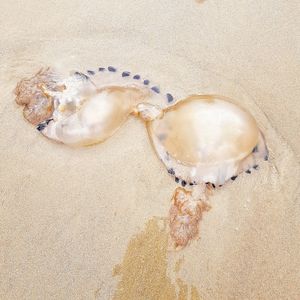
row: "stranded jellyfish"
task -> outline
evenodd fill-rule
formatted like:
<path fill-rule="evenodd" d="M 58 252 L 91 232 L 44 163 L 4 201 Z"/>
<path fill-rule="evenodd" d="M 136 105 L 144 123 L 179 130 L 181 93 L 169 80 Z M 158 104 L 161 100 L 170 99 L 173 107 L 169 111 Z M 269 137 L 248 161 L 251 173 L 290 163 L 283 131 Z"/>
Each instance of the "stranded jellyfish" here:
<path fill-rule="evenodd" d="M 174 192 L 169 215 L 170 235 L 176 247 L 182 248 L 198 236 L 200 220 L 203 212 L 209 209 L 208 197 L 213 188 L 221 186 L 229 180 L 234 180 L 242 172 L 251 173 L 251 169 L 257 169 L 259 159 L 268 159 L 268 152 L 263 135 L 252 115 L 229 99 L 221 96 L 209 95 L 193 95 L 175 102 L 174 97 L 169 93 L 162 93 L 158 86 L 152 85 L 150 81 L 137 74 L 132 74 L 127 71 L 119 72 L 112 66 L 105 68 L 101 67 L 96 70 L 89 70 L 85 73 L 73 72 L 70 76 L 64 77 L 49 68 L 43 69 L 31 78 L 20 81 L 15 90 L 17 104 L 24 105 L 23 116 L 45 136 L 58 142 L 73 146 L 86 146 L 104 141 L 115 133 L 131 114 L 144 121 L 150 140 L 157 155 L 165 166 L 167 171 L 179 186 Z"/>

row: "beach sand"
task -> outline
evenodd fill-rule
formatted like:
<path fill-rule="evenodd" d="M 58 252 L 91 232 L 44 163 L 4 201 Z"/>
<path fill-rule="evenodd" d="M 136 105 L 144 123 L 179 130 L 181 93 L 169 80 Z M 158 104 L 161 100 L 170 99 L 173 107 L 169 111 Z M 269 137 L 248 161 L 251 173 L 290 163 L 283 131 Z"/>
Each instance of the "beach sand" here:
<path fill-rule="evenodd" d="M 300 151 L 299 126 L 300 122 L 299 7 L 298 1 L 253 0 L 201 1 L 190 0 L 180 1 L 111 0 L 87 1 L 2 1 L 0 5 L 0 120 L 0 299 L 7 299 L 195 299 L 300 299 L 300 240 L 299 169 Z M 154 153 L 143 124 L 133 117 L 111 138 L 104 143 L 91 147 L 74 149 L 46 140 L 23 118 L 21 108 L 15 104 L 13 91 L 20 78 L 31 76 L 43 66 L 54 66 L 67 70 L 86 70 L 109 65 L 138 73 L 152 80 L 179 98 L 192 94 L 221 94 L 235 99 L 254 115 L 265 135 L 270 152 L 270 162 L 261 162 L 259 170 L 250 175 L 246 174 L 216 190 L 211 197 L 212 210 L 204 214 L 201 224 L 201 238 L 182 251 L 172 251 L 168 244 L 168 233 L 165 219 L 167 215 L 175 185 Z"/>

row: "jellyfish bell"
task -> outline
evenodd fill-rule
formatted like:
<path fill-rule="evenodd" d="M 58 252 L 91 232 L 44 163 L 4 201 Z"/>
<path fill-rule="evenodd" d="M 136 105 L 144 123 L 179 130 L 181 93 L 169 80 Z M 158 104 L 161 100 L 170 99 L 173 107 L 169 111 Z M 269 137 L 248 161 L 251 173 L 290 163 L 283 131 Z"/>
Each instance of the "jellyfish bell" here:
<path fill-rule="evenodd" d="M 84 146 L 102 142 L 114 134 L 117 130 L 127 119 L 132 112 L 137 103 L 145 98 L 145 93 L 137 88 L 131 87 L 107 87 L 96 91 L 87 97 L 82 97 L 80 101 L 61 102 L 56 109 L 59 111 L 57 118 L 49 123 L 42 131 L 45 136 L 72 146 Z"/>
<path fill-rule="evenodd" d="M 187 183 L 209 182 L 218 185 L 222 185 L 233 176 L 241 172 L 244 167 L 251 168 L 256 164 L 256 159 L 266 156 L 267 152 L 263 136 L 257 125 L 256 121 L 251 114 L 223 96 L 200 96 L 194 95 L 180 101 L 175 105 L 164 110 L 154 118 L 147 121 L 147 125 L 148 133 L 157 154 L 163 162 L 168 170 L 172 170 L 173 176 Z M 253 153 L 253 149 L 257 149 L 257 152 Z M 245 162 L 251 163 L 248 166 Z"/>
<path fill-rule="evenodd" d="M 154 91 L 148 87 L 149 82 L 145 80 L 141 81 L 137 75 L 130 79 L 127 71 L 117 75 L 115 68 L 109 67 L 104 73 L 101 67 L 97 73 L 91 70 L 87 71 L 87 75 L 80 72 L 74 72 L 69 76 L 66 77 L 55 71 L 49 68 L 40 70 L 36 75 L 29 79 L 25 79 L 20 82 L 15 89 L 16 99 L 17 104 L 24 105 L 24 116 L 32 124 L 37 125 L 37 129 L 45 136 L 53 140 L 73 146 L 84 146 L 102 142 L 114 134 L 134 111 L 138 103 L 161 98 L 156 87 Z"/>

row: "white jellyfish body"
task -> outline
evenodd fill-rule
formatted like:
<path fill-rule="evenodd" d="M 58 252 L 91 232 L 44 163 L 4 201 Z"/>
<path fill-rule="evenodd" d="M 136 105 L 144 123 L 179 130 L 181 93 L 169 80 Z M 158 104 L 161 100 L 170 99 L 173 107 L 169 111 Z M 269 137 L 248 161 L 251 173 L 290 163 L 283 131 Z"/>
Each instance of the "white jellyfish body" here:
<path fill-rule="evenodd" d="M 162 95 L 160 95 L 157 87 L 150 88 L 148 80 L 140 80 L 139 74 L 130 79 L 127 71 L 120 74 L 116 73 L 116 69 L 112 67 L 108 67 L 108 69 L 101 68 L 96 72 L 90 70 L 87 75 L 79 72 L 75 72 L 65 78 L 57 73 L 48 68 L 40 71 L 32 78 L 23 80 L 18 84 L 15 92 L 17 96 L 16 100 L 18 104 L 25 105 L 24 110 L 24 115 L 27 120 L 37 126 L 37 129 L 45 136 L 53 140 L 72 146 L 85 146 L 105 141 L 108 138 L 113 135 L 134 111 L 137 104 L 144 101 L 161 101 Z"/>
<path fill-rule="evenodd" d="M 203 182 L 218 185 L 222 185 L 228 180 L 235 176 L 243 170 L 249 170 L 257 165 L 256 161 L 260 157 L 267 157 L 267 149 L 264 140 L 255 120 L 250 113 L 229 101 L 230 100 L 220 96 L 203 96 L 193 95 L 179 102 L 173 106 L 163 111 L 163 114 L 147 122 L 148 133 L 156 152 L 166 167 L 169 173 L 175 177 L 178 182 L 180 181 L 183 186 L 188 185 L 192 185 Z"/>
<path fill-rule="evenodd" d="M 142 100 L 144 96 L 140 90 L 133 88 L 111 87 L 98 91 L 77 103 L 75 102 L 62 103 L 56 108 L 61 113 L 55 118 L 41 131 L 45 136 L 72 146 L 84 146 L 102 142 L 115 133 L 115 132 L 127 119 L 137 102 Z"/>

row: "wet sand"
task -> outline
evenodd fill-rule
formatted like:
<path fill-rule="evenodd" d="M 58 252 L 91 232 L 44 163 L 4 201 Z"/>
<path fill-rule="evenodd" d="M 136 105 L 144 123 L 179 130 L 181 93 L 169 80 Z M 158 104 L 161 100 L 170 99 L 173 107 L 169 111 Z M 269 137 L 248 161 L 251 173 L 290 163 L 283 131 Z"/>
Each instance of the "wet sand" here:
<path fill-rule="evenodd" d="M 299 299 L 300 239 L 299 171 L 300 148 L 298 129 L 300 123 L 299 56 L 299 10 L 297 1 L 209 1 L 165 1 L 152 3 L 148 1 L 31 1 L 0 2 L 1 19 L 0 34 L 0 116 L 2 125 L 0 129 L 0 299 L 129 299 L 173 299 L 175 294 L 180 299 Z M 138 73 L 150 79 L 179 98 L 195 93 L 221 94 L 235 99 L 252 112 L 266 136 L 270 152 L 270 162 L 261 162 L 259 171 L 250 175 L 246 174 L 216 190 L 211 197 L 212 210 L 204 214 L 201 224 L 201 238 L 182 251 L 172 252 L 167 245 L 167 229 L 165 222 L 175 185 L 154 153 L 142 123 L 132 117 L 112 138 L 102 144 L 87 148 L 73 149 L 52 142 L 44 138 L 22 117 L 21 108 L 14 103 L 13 89 L 21 78 L 33 75 L 41 66 L 56 66 L 65 70 L 85 70 L 109 65 Z"/>

